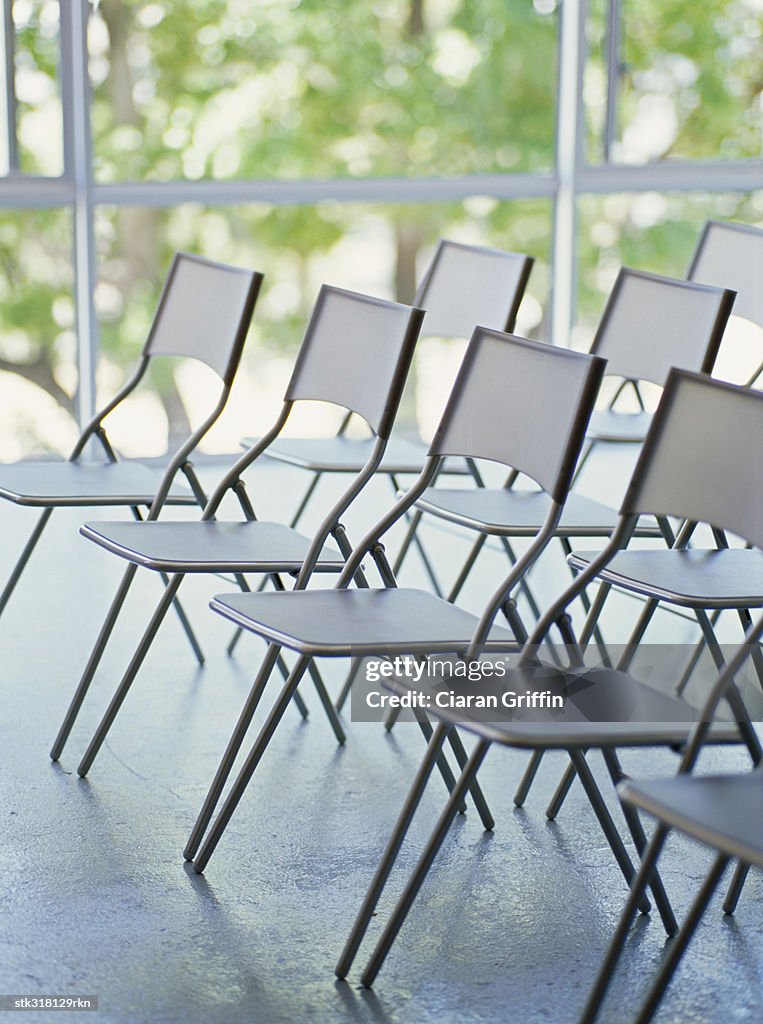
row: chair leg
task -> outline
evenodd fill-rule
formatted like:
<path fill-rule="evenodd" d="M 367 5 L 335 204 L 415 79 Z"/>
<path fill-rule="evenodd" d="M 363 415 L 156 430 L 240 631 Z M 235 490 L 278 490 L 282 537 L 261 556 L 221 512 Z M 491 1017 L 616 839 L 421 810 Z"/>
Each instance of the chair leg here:
<path fill-rule="evenodd" d="M 22 551 L 10 576 L 0 596 L 0 614 L 1 616 L 32 554 L 53 511 L 53 507 L 48 507 L 43 510 L 29 538 Z"/>
<path fill-rule="evenodd" d="M 669 829 L 660 823 L 655 830 L 643 856 L 641 865 L 631 884 L 630 892 L 614 934 L 579 1021 L 579 1024 L 593 1024 L 598 1014 L 615 971 L 632 923 L 649 882 L 652 873 L 669 833 Z"/>
<path fill-rule="evenodd" d="M 621 837 L 614 823 L 593 777 L 584 754 L 578 750 L 570 750 L 570 755 L 584 789 L 617 862 L 626 881 L 630 885 L 636 873 Z M 639 908 L 642 913 L 648 913 L 650 909 L 650 904 L 644 892 L 641 897 Z"/>
<path fill-rule="evenodd" d="M 295 691 L 293 700 L 303 720 L 307 720 L 309 716 L 308 709 L 298 691 Z M 290 670 L 283 656 L 279 655 L 276 663 L 279 671 L 284 681 L 288 678 Z"/>
<path fill-rule="evenodd" d="M 631 663 L 646 630 L 660 602 L 650 598 L 646 603 L 618 661 L 617 668 L 623 671 L 627 671 Z M 554 820 L 561 809 L 576 775 L 574 764 L 569 764 L 547 808 L 546 815 L 550 820 Z M 589 619 L 597 613 L 598 594 L 595 602 L 589 615 Z M 604 585 L 600 586 L 600 593 Z"/>
<path fill-rule="evenodd" d="M 577 775 L 577 772 L 572 761 L 567 767 L 546 810 L 546 817 L 550 820 L 555 820 Z"/>
<path fill-rule="evenodd" d="M 425 756 L 418 770 L 391 835 L 335 969 L 336 976 L 342 980 L 347 976 L 367 929 L 374 911 L 402 845 L 434 767 L 436 761 L 440 754 L 449 729 L 445 724 L 439 723 L 429 742 Z"/>
<path fill-rule="evenodd" d="M 58 761 L 66 743 L 92 681 L 137 570 L 137 565 L 130 563 L 126 569 L 119 587 L 110 607 L 79 683 L 50 752 L 50 756 L 53 761 Z"/>
<path fill-rule="evenodd" d="M 724 913 L 731 916 L 735 911 L 750 869 L 749 865 L 739 861 L 736 868 L 724 901 L 723 908 Z"/>
<path fill-rule="evenodd" d="M 729 856 L 719 853 L 692 906 L 682 927 L 669 948 L 646 1000 L 636 1018 L 635 1024 L 647 1024 L 653 1017 L 680 961 L 706 909 L 709 902 L 719 883 L 729 861 Z"/>
<path fill-rule="evenodd" d="M 496 825 L 478 781 L 476 775 L 469 791 L 485 831 L 491 831 Z M 463 770 L 468 762 L 468 756 L 457 730 L 452 728 L 448 740 L 459 767 Z"/>
<path fill-rule="evenodd" d="M 529 793 L 530 788 L 534 780 L 543 757 L 543 750 L 535 750 L 532 754 L 514 796 L 514 803 L 516 807 L 522 807 Z"/>
<path fill-rule="evenodd" d="M 319 698 L 333 731 L 338 744 L 341 746 L 345 744 L 346 740 L 346 735 L 340 720 L 325 686 L 322 678 L 312 658 L 308 660 L 308 670 Z"/>
<path fill-rule="evenodd" d="M 295 691 L 294 698 L 294 702 L 303 720 L 307 720 L 309 714 L 306 706 L 299 693 Z M 237 572 L 234 577 L 241 591 L 245 593 L 252 592 L 245 575 Z M 289 674 L 289 669 L 282 655 L 280 653 L 277 662 L 278 669 L 285 681 Z M 230 655 L 235 647 L 238 637 L 243 630 L 239 626 L 237 631 L 229 644 L 227 653 Z M 271 577 L 265 576 L 265 582 L 268 578 L 272 578 L 276 589 L 285 589 L 280 581 L 280 577 L 275 574 Z"/>
<path fill-rule="evenodd" d="M 487 534 L 479 534 L 472 547 L 447 597 L 448 603 L 454 603 L 457 599 L 479 555 L 487 540 Z"/>
<path fill-rule="evenodd" d="M 609 657 L 608 651 L 601 631 L 598 625 L 598 615 L 592 624 L 592 633 L 600 656 L 603 664 L 609 667 L 611 663 Z M 590 614 L 591 606 L 591 601 L 585 588 L 581 592 L 579 596 L 581 604 L 586 615 Z M 564 553 L 567 557 L 572 554 L 572 547 L 568 537 L 563 536 L 559 539 Z"/>
<path fill-rule="evenodd" d="M 277 662 L 281 649 L 277 644 L 269 644 L 249 694 L 240 715 L 188 840 L 183 853 L 185 860 L 189 861 L 193 860 L 216 807 L 264 691 L 273 669 Z"/>
<path fill-rule="evenodd" d="M 79 776 L 84 777 L 88 772 L 110 729 L 149 650 L 159 628 L 167 613 L 184 578 L 182 574 L 175 574 L 169 582 L 140 641 L 113 697 L 77 769 Z"/>
<path fill-rule="evenodd" d="M 444 784 L 450 795 L 457 784 L 448 761 L 442 749 L 438 754 L 436 763 Z M 430 722 L 424 713 L 419 711 L 414 710 L 417 722 L 426 742 L 430 742 L 434 731 Z M 462 801 L 458 808 L 458 813 L 463 814 L 467 811 L 466 802 Z"/>
<path fill-rule="evenodd" d="M 393 563 L 393 573 L 396 577 L 400 570 L 416 534 L 416 531 L 423 515 L 422 510 L 415 510 L 410 518 L 407 531 Z"/>
<path fill-rule="evenodd" d="M 286 683 L 280 693 L 216 818 L 208 832 L 193 862 L 193 868 L 196 873 L 203 872 L 256 769 L 302 678 L 310 660 L 308 656 L 301 656 L 296 663 Z"/>
<path fill-rule="evenodd" d="M 403 892 L 361 977 L 361 984 L 367 988 L 371 987 L 423 883 L 456 815 L 459 805 L 463 800 L 491 744 L 481 740 L 475 747 L 464 770 L 455 787 L 422 854 L 420 859 Z"/>
<path fill-rule="evenodd" d="M 173 600 L 173 606 L 183 629 L 191 647 L 200 667 L 204 667 L 205 659 L 204 655 L 189 619 L 179 599 L 176 596 Z M 160 576 L 165 586 L 170 585 L 170 578 L 165 572 L 160 572 Z"/>
<path fill-rule="evenodd" d="M 354 657 L 351 661 L 351 665 L 334 706 L 337 712 L 341 711 L 351 691 L 352 686 L 364 659 L 359 657 Z"/>
<path fill-rule="evenodd" d="M 674 936 L 678 930 L 678 925 L 659 872 L 655 867 L 650 884 L 655 903 L 668 936 Z M 621 802 L 621 808 L 635 846 L 640 857 L 644 855 L 647 845 L 647 838 L 637 811 L 632 805 Z M 602 754 L 614 786 L 626 778 L 619 761 L 616 751 L 612 749 L 602 748 Z"/>

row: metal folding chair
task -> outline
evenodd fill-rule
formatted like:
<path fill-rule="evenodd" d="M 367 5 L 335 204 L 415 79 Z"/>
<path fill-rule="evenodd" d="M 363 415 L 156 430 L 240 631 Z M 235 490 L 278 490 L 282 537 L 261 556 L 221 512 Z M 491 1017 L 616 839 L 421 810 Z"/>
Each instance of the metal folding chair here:
<path fill-rule="evenodd" d="M 707 221 L 698 241 L 687 276 L 690 281 L 732 289 L 737 292 L 733 312 L 735 317 L 740 317 L 763 328 L 763 290 L 760 283 L 763 278 L 763 229 L 738 223 L 713 221 Z M 745 382 L 751 387 L 758 382 L 763 374 L 762 362 Z"/>
<path fill-rule="evenodd" d="M 534 260 L 526 255 L 441 239 L 412 303 L 426 312 L 420 337 L 469 338 L 476 325 L 512 332 Z M 373 443 L 371 438 L 347 437 L 347 431 L 352 417 L 348 414 L 343 420 L 335 437 L 325 438 L 282 438 L 271 448 L 270 457 L 311 472 L 312 479 L 291 521 L 292 527 L 297 525 L 324 474 L 357 473 L 368 458 Z M 419 475 L 427 454 L 427 446 L 423 441 L 401 436 L 392 436 L 380 468 L 396 495 L 400 488 L 400 476 Z M 411 541 L 416 547 L 435 593 L 441 596 L 441 589 L 427 552 L 416 538 L 412 536 Z M 475 474 L 473 462 L 450 461 L 441 471 L 446 475 Z M 239 636 L 238 632 L 231 643 L 231 650 Z"/>
<path fill-rule="evenodd" d="M 696 723 L 702 714 L 679 699 L 639 681 L 621 667 L 586 669 L 566 610 L 581 588 L 610 562 L 630 536 L 638 515 L 649 514 L 708 520 L 754 543 L 762 544 L 763 474 L 732 457 L 739 439 L 763 437 L 763 396 L 683 371 L 672 371 L 622 506 L 619 524 L 606 548 L 545 613 L 530 638 L 517 667 L 502 677 L 501 692 L 552 694 L 562 699 L 563 707 L 537 704 L 534 710 L 498 711 L 487 717 L 478 711 L 431 704 L 431 714 L 440 720 L 336 971 L 342 978 L 348 970 L 429 777 L 432 761 L 451 729 L 461 726 L 477 736 L 477 743 L 360 979 L 365 986 L 372 985 L 448 832 L 463 796 L 493 743 L 526 749 L 565 749 L 570 755 L 601 824 L 607 832 L 615 829 L 585 757 L 587 750 L 600 749 L 613 782 L 624 779 L 616 749 L 626 747 L 683 747 L 696 736 Z M 734 720 L 701 727 L 707 743 L 744 742 L 755 765 L 761 762 L 763 750 L 736 687 L 729 682 L 738 662 L 733 660 L 723 677 Z M 646 853 L 640 874 L 633 873 L 627 920 L 644 907 L 645 889 L 650 887 L 669 936 L 676 932 L 677 924 L 653 861 Z M 539 645 L 555 623 L 572 658 L 567 673 L 539 661 Z M 625 802 L 622 811 L 639 853 L 651 850 L 634 807 Z M 398 694 L 426 688 L 394 675 L 384 684 Z M 450 678 L 446 684 L 458 695 L 468 696 L 475 684 Z M 719 488 L 707 488 L 707 468 L 718 474 Z M 610 964 L 604 965 L 599 984 L 606 985 Z M 759 638 L 763 624 L 759 624 L 747 640 Z"/>
<path fill-rule="evenodd" d="M 84 700 L 121 609 L 128 588 L 139 566 L 172 575 L 78 769 L 81 777 L 88 772 L 140 668 L 174 596 L 187 574 L 233 572 L 241 588 L 249 590 L 244 573 L 266 574 L 282 589 L 279 573 L 297 575 L 296 588 L 305 587 L 313 571 L 339 572 L 351 548 L 340 518 L 378 468 L 387 442 L 423 316 L 422 310 L 323 285 L 316 302 L 279 415 L 270 431 L 235 463 L 220 482 L 206 504 L 199 522 L 154 521 L 137 523 L 100 522 L 85 524 L 80 531 L 84 536 L 129 563 L 50 754 L 57 761 Z M 280 523 L 258 521 L 241 475 L 280 436 L 295 402 L 307 399 L 336 403 L 362 416 L 376 436 L 367 461 L 324 519 L 313 541 Z M 215 515 L 229 490 L 237 498 L 246 522 L 220 522 Z M 312 678 L 340 743 L 344 741 L 344 732 L 316 669 Z M 330 536 L 336 546 L 325 544 Z"/>
<path fill-rule="evenodd" d="M 203 505 L 206 499 L 189 457 L 219 416 L 228 399 L 263 276 L 255 272 L 203 259 L 186 253 L 175 254 L 143 351 L 133 376 L 84 428 L 67 462 L 29 461 L 0 466 L 0 497 L 20 505 L 43 510 L 0 596 L 0 610 L 2 614 L 55 508 L 60 507 L 119 506 L 130 507 L 135 518 L 142 519 L 141 506 L 149 508 L 149 518 L 155 519 L 164 505 Z M 156 356 L 190 357 L 205 363 L 219 375 L 223 386 L 211 412 L 175 453 L 166 471 L 118 458 L 105 429 L 104 421 L 137 387 Z M 199 662 L 204 663 L 201 651 L 179 601 L 174 605 Z M 87 444 L 97 440 L 104 455 L 104 461 L 89 461 L 85 458 Z M 187 487 L 175 481 L 179 471 L 186 477 Z"/>
<path fill-rule="evenodd" d="M 734 680 L 747 659 L 758 651 L 763 630 L 763 617 L 749 626 L 743 641 L 718 675 L 684 751 L 676 778 L 625 782 L 618 788 L 624 807 L 656 817 L 658 824 L 642 857 L 642 863 L 604 961 L 581 1018 L 581 1024 L 590 1024 L 597 1017 L 633 919 L 633 908 L 653 872 L 670 831 L 676 829 L 718 850 L 718 855 L 666 956 L 647 998 L 635 1019 L 640 1024 L 650 1021 L 729 861 L 737 860 L 737 868 L 724 905 L 725 913 L 733 913 L 749 866 L 763 867 L 763 780 L 759 756 L 754 772 L 742 775 L 692 777 L 692 773 L 721 703 L 725 700 L 740 720 L 750 722 Z M 629 508 L 654 507 L 657 501 L 679 514 L 711 521 L 717 527 L 729 530 L 759 550 L 763 547 L 763 479 L 759 460 L 752 465 L 736 456 L 740 445 L 759 444 L 763 433 L 763 395 L 724 384 L 688 379 L 675 386 L 661 427 L 670 450 L 656 459 L 629 492 Z M 682 464 L 690 440 L 695 462 L 707 462 L 711 473 L 718 473 L 717 486 L 710 487 L 700 471 L 685 479 Z M 763 571 L 759 578 L 761 596 L 756 606 L 763 607 Z"/>
<path fill-rule="evenodd" d="M 607 359 L 607 374 L 663 383 L 671 364 L 705 370 L 711 370 L 733 300 L 732 292 L 651 275 L 624 268 L 620 272 L 591 350 Z M 428 489 L 419 500 L 401 551 L 405 551 L 424 513 L 477 532 L 477 536 L 448 594 L 449 601 L 456 601 L 489 537 L 504 539 L 535 536 L 549 508 L 547 495 L 515 487 L 516 474 L 512 474 L 502 488 L 448 488 L 437 486 Z M 574 492 L 568 496 L 557 532 L 566 555 L 571 553 L 571 537 L 608 538 L 618 521 L 615 509 Z M 658 537 L 664 533 L 670 543 L 673 539 L 664 520 L 661 525 L 645 521 L 636 526 L 636 537 Z M 607 413 L 608 420 L 618 420 L 628 414 Z M 635 441 L 636 429 L 619 430 Z M 541 615 L 534 601 L 530 605 L 536 619 Z M 586 594 L 582 594 L 584 605 L 588 609 Z M 598 636 L 604 657 L 606 650 Z"/>
<path fill-rule="evenodd" d="M 725 298 L 719 299 L 716 290 L 696 293 L 693 301 L 675 302 L 676 292 L 665 291 L 662 301 L 656 296 L 650 303 L 646 288 L 649 281 L 662 281 L 684 286 L 688 298 L 691 289 L 711 287 L 622 268 L 618 276 L 602 317 L 591 350 L 608 359 L 608 375 L 622 378 L 607 408 L 594 411 L 585 448 L 576 475 L 578 477 L 596 445 L 602 443 L 642 444 L 651 421 L 651 415 L 645 409 L 638 383 L 647 382 L 662 386 L 670 369 L 676 367 L 707 373 L 712 371 L 723 334 L 735 298 L 733 290 L 725 289 Z M 629 389 L 635 394 L 640 412 L 626 412 L 616 408 L 621 396 Z"/>
<path fill-rule="evenodd" d="M 205 867 L 304 674 L 314 658 L 406 654 L 421 658 L 438 653 L 462 654 L 468 648 L 496 652 L 517 651 L 522 644 L 511 630 L 493 624 L 500 610 L 511 625 L 515 622 L 513 592 L 523 575 L 547 545 L 558 524 L 603 371 L 603 360 L 477 327 L 474 332 L 423 469 L 411 488 L 356 546 L 333 590 L 218 596 L 212 602 L 212 609 L 271 643 L 242 715 L 247 724 L 263 693 L 276 655 L 284 646 L 300 654 L 212 827 L 207 830 L 245 736 L 245 729 L 235 730 L 184 852 L 199 872 Z M 443 459 L 453 456 L 493 460 L 527 474 L 550 495 L 546 519 L 533 541 L 477 617 L 424 590 L 398 587 L 380 539 L 407 511 L 435 478 Z M 365 555 L 371 555 L 385 586 L 380 589 L 348 589 Z M 473 778 L 469 788 L 486 827 L 493 827 Z M 461 767 L 467 762 L 463 748 L 455 733 L 449 739 Z"/>

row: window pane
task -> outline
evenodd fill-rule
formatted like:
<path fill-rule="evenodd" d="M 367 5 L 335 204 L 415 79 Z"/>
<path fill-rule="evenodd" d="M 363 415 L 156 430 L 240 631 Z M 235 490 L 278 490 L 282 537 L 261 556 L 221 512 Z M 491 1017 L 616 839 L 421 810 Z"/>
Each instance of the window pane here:
<path fill-rule="evenodd" d="M 763 119 L 761 61 L 763 42 L 763 5 L 760 0 L 654 0 L 623 0 L 622 72 L 619 90 L 618 143 L 613 156 L 618 161 L 631 164 L 674 158 L 734 159 L 760 156 L 763 151 Z"/>
<path fill-rule="evenodd" d="M 10 460 L 38 451 L 56 451 L 64 455 L 73 445 L 78 433 L 73 416 L 74 398 L 77 384 L 74 306 L 72 286 L 71 256 L 72 246 L 70 213 L 62 210 L 20 211 L 0 210 L 0 257 L 4 271 L 0 276 L 0 460 Z"/>
<path fill-rule="evenodd" d="M 93 124 L 99 180 L 358 177 L 392 175 L 452 175 L 550 168 L 553 161 L 556 27 L 555 0 L 508 4 L 503 0 L 393 0 L 359 3 L 342 0 L 265 0 L 257 4 L 231 0 L 103 0 L 90 20 L 90 63 L 95 99 Z"/>
<path fill-rule="evenodd" d="M 544 336 L 543 309 L 547 298 L 551 219 L 550 202 L 534 200 L 508 204 L 478 197 L 461 204 L 382 206 L 353 204 L 322 204 L 317 206 L 212 208 L 188 205 L 169 210 L 99 208 L 97 229 L 101 256 L 97 303 L 102 332 L 102 356 L 99 362 L 100 402 L 116 389 L 145 339 L 160 285 L 174 249 L 179 248 L 262 270 L 266 276 L 240 373 L 225 418 L 206 444 L 209 451 L 235 450 L 241 435 L 261 432 L 271 424 L 280 403 L 313 301 L 322 282 L 409 301 L 439 236 L 528 252 L 537 258 L 517 328 L 520 333 Z M 168 445 L 168 425 L 179 436 L 190 420 L 197 423 L 209 403 L 214 380 L 203 368 L 186 366 L 179 375 L 162 379 L 159 399 L 142 399 L 142 422 L 150 433 L 139 442 L 157 453 Z M 456 343 L 431 341 L 420 346 L 418 379 L 412 380 L 405 406 L 409 428 L 416 419 L 423 431 L 431 431 L 463 348 Z M 295 416 L 292 429 L 329 432 L 338 425 L 339 414 L 323 405 Z M 117 440 L 126 452 L 137 439 L 126 430 Z"/>
<path fill-rule="evenodd" d="M 63 174 L 63 130 L 60 85 L 60 58 L 59 5 L 57 0 L 16 0 L 12 5 L 13 30 L 14 72 L 9 82 L 5 73 L 4 51 L 0 49 L 2 72 L 0 76 L 0 166 L 4 174 L 17 173 L 55 177 Z"/>

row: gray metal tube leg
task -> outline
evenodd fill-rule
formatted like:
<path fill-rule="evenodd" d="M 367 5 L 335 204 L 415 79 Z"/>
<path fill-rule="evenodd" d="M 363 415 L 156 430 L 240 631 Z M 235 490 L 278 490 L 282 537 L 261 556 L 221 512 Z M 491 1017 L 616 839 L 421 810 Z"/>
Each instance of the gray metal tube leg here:
<path fill-rule="evenodd" d="M 659 825 L 655 831 L 644 854 L 641 865 L 632 882 L 630 892 L 616 929 L 578 1024 L 593 1024 L 599 1012 L 618 962 L 633 920 L 669 832 L 665 826 Z"/>
<path fill-rule="evenodd" d="M 626 881 L 630 885 L 636 873 L 627 851 L 608 810 L 594 779 L 584 755 L 580 750 L 571 750 L 570 755 L 592 807 Z M 648 913 L 650 909 L 650 904 L 644 893 L 638 906 L 642 913 Z"/>
<path fill-rule="evenodd" d="M 281 650 L 277 644 L 269 644 L 264 658 L 225 751 L 183 853 L 184 858 L 189 861 L 193 859 L 214 812 L 234 763 Z"/>
<path fill-rule="evenodd" d="M 200 667 L 205 664 L 205 658 L 203 652 L 187 615 L 179 599 L 175 596 L 173 603 L 178 618 L 196 658 Z M 169 585 L 170 581 L 170 577 L 164 572 L 160 572 L 160 576 L 165 586 Z"/>
<path fill-rule="evenodd" d="M 111 727 L 144 660 L 147 653 L 183 579 L 184 575 L 175 575 L 168 584 L 161 598 L 108 707 L 77 769 L 79 776 L 83 777 L 87 774 Z"/>
<path fill-rule="evenodd" d="M 53 511 L 52 507 L 43 510 L 26 544 L 23 549 L 9 578 L 0 596 L 0 616 L 2 614 L 44 529 Z"/>
<path fill-rule="evenodd" d="M 516 807 L 522 807 L 525 801 L 538 770 L 543 757 L 543 751 L 539 750 L 535 750 L 532 754 L 514 796 L 514 803 Z"/>
<path fill-rule="evenodd" d="M 396 823 L 335 969 L 336 976 L 341 979 L 345 978 L 351 967 L 369 924 L 374 911 L 417 809 L 445 740 L 448 732 L 448 726 L 439 723 L 429 742 L 425 756 L 418 770 Z"/>
<path fill-rule="evenodd" d="M 719 883 L 729 861 L 729 857 L 724 854 L 719 854 L 705 880 L 691 908 L 683 925 L 669 948 L 650 991 L 636 1019 L 635 1024 L 647 1024 L 653 1017 L 680 961 L 702 917 L 709 902 Z"/>
<path fill-rule="evenodd" d="M 748 874 L 750 869 L 748 865 L 742 862 L 738 862 L 723 905 L 723 910 L 725 914 L 730 915 L 734 913 Z"/>
<path fill-rule="evenodd" d="M 240 800 L 292 698 L 293 693 L 301 680 L 307 667 L 309 657 L 302 656 L 296 663 L 286 683 L 280 693 L 215 820 L 208 832 L 193 862 L 194 871 L 199 874 L 204 870 Z"/>
<path fill-rule="evenodd" d="M 101 659 L 137 569 L 137 565 L 130 563 L 127 568 L 105 619 L 82 676 L 50 752 L 51 759 L 56 762 L 60 757 Z"/>
<path fill-rule="evenodd" d="M 480 741 L 476 746 L 443 811 L 415 869 L 408 882 L 361 977 L 361 982 L 364 987 L 371 987 L 424 881 L 457 813 L 459 805 L 463 800 L 490 746 L 488 742 Z"/>

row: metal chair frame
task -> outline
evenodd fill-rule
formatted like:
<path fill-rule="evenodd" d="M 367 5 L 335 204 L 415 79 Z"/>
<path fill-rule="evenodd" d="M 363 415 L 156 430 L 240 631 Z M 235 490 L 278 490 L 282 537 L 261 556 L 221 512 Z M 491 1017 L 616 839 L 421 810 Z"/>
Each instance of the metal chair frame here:
<path fill-rule="evenodd" d="M 431 760 L 450 731 L 460 723 L 479 739 L 384 930 L 360 979 L 363 986 L 371 987 L 455 818 L 456 804 L 472 781 L 492 743 L 542 749 L 556 747 L 567 750 L 597 814 L 608 815 L 605 805 L 597 808 L 598 794 L 585 755 L 589 749 L 600 749 L 614 784 L 625 779 L 616 752 L 622 746 L 684 746 L 683 766 L 693 765 L 701 742 L 733 742 L 729 729 L 739 730 L 735 741 L 745 743 L 754 765 L 762 764 L 763 750 L 733 679 L 751 643 L 761 637 L 763 619 L 748 633 L 745 644 L 723 670 L 696 725 L 688 724 L 696 715 L 687 714 L 687 724 L 637 723 L 633 725 L 590 721 L 566 723 L 543 722 L 542 727 L 521 721 L 494 726 L 489 723 L 460 722 L 457 713 L 440 710 L 432 713 L 440 722 L 406 801 L 336 969 L 338 976 L 344 978 L 352 963 L 431 772 Z M 685 519 L 691 510 L 660 504 L 659 485 L 650 484 L 651 465 L 671 428 L 670 415 L 682 390 L 697 384 L 744 394 L 744 390 L 683 371 L 673 370 L 622 506 L 620 523 L 606 546 L 541 617 L 522 654 L 519 666 L 529 670 L 537 661 L 539 646 L 551 628 L 557 625 L 577 671 L 583 667 L 583 653 L 573 633 L 567 609 L 585 584 L 589 583 L 629 541 L 639 514 L 681 514 Z M 663 843 L 658 831 L 649 843 L 634 807 L 625 802 L 621 805 L 631 836 L 643 859 L 640 872 L 631 871 L 629 900 L 608 959 L 603 966 L 584 1023 L 590 1024 L 603 995 L 630 923 L 638 910 L 644 911 L 646 889 L 651 888 L 668 936 L 679 929 L 654 863 Z M 707 707 L 714 711 L 722 696 L 728 701 L 736 722 L 711 735 Z M 752 517 L 744 515 L 722 525 L 730 529 L 741 521 L 743 536 Z M 403 692 L 411 684 L 392 679 L 385 684 L 395 692 Z M 734 898 L 738 898 L 742 879 L 737 882 Z"/>
<path fill-rule="evenodd" d="M 238 726 L 230 741 L 183 854 L 194 861 L 194 871 L 203 872 L 311 660 L 317 656 L 350 656 L 372 653 L 403 653 L 423 658 L 432 653 L 451 652 L 472 660 L 478 652 L 519 651 L 521 644 L 514 635 L 491 640 L 490 634 L 497 614 L 501 610 L 511 626 L 516 623 L 513 593 L 526 571 L 547 546 L 557 527 L 604 367 L 604 360 L 478 328 L 474 333 L 423 470 L 412 486 L 354 548 L 329 599 L 341 598 L 337 591 L 346 591 L 346 601 L 355 600 L 348 588 L 365 555 L 371 555 L 385 587 L 375 593 L 382 596 L 397 588 L 395 577 L 381 539 L 406 513 L 435 478 L 447 456 L 480 456 L 507 462 L 498 449 L 506 447 L 505 431 L 499 430 L 488 451 L 482 448 L 478 433 L 470 439 L 469 402 L 475 403 L 481 350 L 508 345 L 515 359 L 550 361 L 542 368 L 550 394 L 561 378 L 563 368 L 571 408 L 555 411 L 560 430 L 555 450 L 526 456 L 535 460 L 535 470 L 515 448 L 516 465 L 532 476 L 550 494 L 549 510 L 541 529 L 487 602 L 479 617 L 469 616 L 469 633 L 465 638 L 412 636 L 398 643 L 385 638 L 379 649 L 369 642 L 302 641 L 250 614 L 253 602 L 294 601 L 286 595 L 248 595 L 240 610 L 235 607 L 238 599 L 214 598 L 211 608 L 271 643 Z M 300 654 L 216 817 L 212 819 L 246 735 L 249 721 L 264 692 L 275 658 L 283 645 Z M 474 777 L 457 800 L 461 810 L 466 793 L 470 791 L 486 829 L 494 824 Z M 397 594 L 423 595 L 439 613 L 455 612 L 452 605 L 426 592 L 397 590 Z M 447 738 L 462 770 L 469 762 L 457 732 L 451 731 Z M 570 376 L 577 362 L 578 388 L 570 393 Z M 440 765 L 442 743 L 431 761 Z M 556 376 L 548 374 L 552 364 L 556 364 Z M 554 471 L 546 463 L 554 457 Z M 546 469 L 537 470 L 542 461 Z"/>
<path fill-rule="evenodd" d="M 80 531 L 85 537 L 130 562 L 110 608 L 51 751 L 51 759 L 58 760 L 82 706 L 119 615 L 129 586 L 140 566 L 158 571 L 170 570 L 172 575 L 103 717 L 77 769 L 82 778 L 88 773 L 133 683 L 175 595 L 188 573 L 214 573 L 223 568 L 233 571 L 241 590 L 250 590 L 244 574 L 255 572 L 271 579 L 277 590 L 285 589 L 278 573 L 296 574 L 295 590 L 306 586 L 314 570 L 339 572 L 351 549 L 341 518 L 379 467 L 398 406 L 424 311 L 323 285 L 320 293 L 280 412 L 267 434 L 241 456 L 224 476 L 204 506 L 199 526 L 215 521 L 221 503 L 229 490 L 237 499 L 249 531 L 268 525 L 258 522 L 242 476 L 282 433 L 296 400 L 317 396 L 332 401 L 330 395 L 321 395 L 320 376 L 328 367 L 310 363 L 316 336 L 321 337 L 321 317 L 330 304 L 355 311 L 355 316 L 387 313 L 402 321 L 395 357 L 387 377 L 381 372 L 374 382 L 379 410 L 365 412 L 376 437 L 368 460 L 326 516 L 311 544 L 306 543 L 305 561 L 292 555 L 287 559 L 277 552 L 264 560 L 221 566 L 213 560 L 175 558 L 169 563 L 119 543 L 119 524 L 86 524 Z M 310 671 L 314 685 L 339 743 L 343 743 L 346 736 L 316 666 Z M 334 540 L 342 557 L 321 559 L 321 552 L 330 535 Z M 280 655 L 276 660 L 282 675 L 289 672 Z M 296 701 L 301 714 L 307 715 L 304 705 L 298 695 Z M 168 522 L 163 529 L 175 530 L 176 525 Z M 138 537 L 150 526 L 133 531 Z M 365 582 L 359 568 L 358 580 Z M 356 407 L 364 412 L 363 403 Z"/>
<path fill-rule="evenodd" d="M 0 616 L 5 609 L 34 550 L 56 507 L 129 506 L 135 520 L 143 520 L 142 506 L 148 508 L 147 519 L 156 519 L 164 505 L 204 505 L 206 496 L 189 457 L 216 421 L 226 405 L 237 369 L 263 277 L 260 273 L 218 263 L 180 251 L 175 255 L 162 291 L 153 323 L 134 373 L 112 399 L 98 411 L 84 428 L 66 461 L 72 465 L 87 466 L 82 459 L 89 442 L 97 440 L 108 465 L 122 464 L 106 432 L 104 421 L 141 383 L 153 358 L 159 355 L 187 356 L 208 361 L 196 351 L 184 352 L 181 338 L 166 351 L 154 351 L 164 309 L 173 301 L 173 286 L 184 267 L 207 268 L 249 280 L 234 333 L 221 353 L 224 358 L 222 366 L 210 355 L 210 364 L 222 380 L 222 388 L 216 404 L 205 420 L 189 436 L 173 456 L 155 493 L 93 494 L 24 494 L 3 483 L 3 468 L 0 466 L 0 496 L 23 506 L 44 508 L 14 567 L 0 597 Z M 199 664 L 203 664 L 204 657 L 189 621 L 178 599 L 173 602 L 181 624 Z M 182 472 L 192 491 L 188 494 L 173 490 L 172 485 L 178 472 Z M 168 583 L 167 574 L 161 574 L 164 585 Z M 31 467 L 39 469 L 41 464 L 26 463 Z"/>

